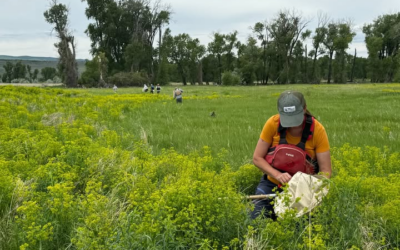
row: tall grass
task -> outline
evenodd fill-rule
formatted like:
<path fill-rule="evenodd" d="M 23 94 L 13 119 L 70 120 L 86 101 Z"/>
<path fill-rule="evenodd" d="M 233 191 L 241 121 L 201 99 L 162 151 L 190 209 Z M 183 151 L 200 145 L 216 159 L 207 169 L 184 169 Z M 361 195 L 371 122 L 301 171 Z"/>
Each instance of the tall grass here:
<path fill-rule="evenodd" d="M 295 85 L 248 87 L 184 86 L 184 101 L 178 105 L 172 98 L 172 87 L 164 87 L 160 95 L 141 92 L 140 88 L 118 89 L 117 94 L 109 89 L 74 90 L 0 87 L 0 236 L 0 249 L 398 249 L 400 245 L 400 189 L 399 118 L 397 112 L 400 84 L 364 85 Z M 276 101 L 279 93 L 288 88 L 304 92 L 310 111 L 325 125 L 332 148 L 333 175 L 328 195 L 317 209 L 302 218 L 296 218 L 290 213 L 277 221 L 259 219 L 251 221 L 248 215 L 253 206 L 241 196 L 252 193 L 260 178 L 260 172 L 251 163 L 252 154 L 262 128 L 268 117 L 276 113 Z"/>
<path fill-rule="evenodd" d="M 279 93 L 288 89 L 300 90 L 305 96 L 309 110 L 326 127 L 331 147 L 338 147 L 348 142 L 355 146 L 375 146 L 381 148 L 385 145 L 389 145 L 395 151 L 400 150 L 400 117 L 398 113 L 400 90 L 400 85 L 369 84 L 371 85 L 294 85 L 251 87 L 242 87 L 190 86 L 184 87 L 184 100 L 182 105 L 176 104 L 170 95 L 170 99 L 163 102 L 145 104 L 141 109 L 137 109 L 127 116 L 123 123 L 113 124 L 114 128 L 133 133 L 139 138 L 144 136 L 156 154 L 160 153 L 163 148 L 173 147 L 180 152 L 184 153 L 200 149 L 206 144 L 216 151 L 223 148 L 227 150 L 229 163 L 237 167 L 249 162 L 263 126 L 268 118 L 277 113 L 276 103 Z M 141 89 L 121 89 L 121 93 L 138 93 Z M 172 88 L 163 88 L 162 93 L 172 93 Z M 204 98 L 213 94 L 219 97 L 214 99 Z M 215 117 L 209 115 L 215 111 Z M 189 99 L 197 97 L 205 99 Z M 399 91 L 393 93 L 387 90 Z"/>

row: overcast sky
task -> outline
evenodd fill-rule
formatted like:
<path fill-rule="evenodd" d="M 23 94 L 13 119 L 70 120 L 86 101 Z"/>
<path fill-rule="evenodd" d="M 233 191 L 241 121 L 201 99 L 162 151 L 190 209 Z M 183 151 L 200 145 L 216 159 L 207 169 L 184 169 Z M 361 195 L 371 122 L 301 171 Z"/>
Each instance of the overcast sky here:
<path fill-rule="evenodd" d="M 399 0 L 312 0 L 163 0 L 163 3 L 168 4 L 172 7 L 173 15 L 169 26 L 173 34 L 187 33 L 193 38 L 199 38 L 202 44 L 207 45 L 211 40 L 212 32 L 230 33 L 236 29 L 239 33 L 239 39 L 244 42 L 251 33 L 249 27 L 260 21 L 271 20 L 280 9 L 295 9 L 311 21 L 307 28 L 314 30 L 316 23 L 318 10 L 326 13 L 333 19 L 352 19 L 357 35 L 354 39 L 350 49 L 352 52 L 356 47 L 359 56 L 367 56 L 363 33 L 361 29 L 364 24 L 371 22 L 380 15 L 396 12 L 400 11 Z M 56 40 L 51 32 L 52 26 L 44 21 L 43 12 L 49 8 L 49 0 L 0 0 L 0 55 L 22 56 L 24 55 L 35 56 L 58 57 L 54 44 Z M 70 26 L 73 31 L 77 41 L 77 58 L 91 58 L 89 51 L 91 42 L 84 32 L 89 22 L 84 14 L 87 4 L 78 0 L 58 0 L 70 8 Z"/>

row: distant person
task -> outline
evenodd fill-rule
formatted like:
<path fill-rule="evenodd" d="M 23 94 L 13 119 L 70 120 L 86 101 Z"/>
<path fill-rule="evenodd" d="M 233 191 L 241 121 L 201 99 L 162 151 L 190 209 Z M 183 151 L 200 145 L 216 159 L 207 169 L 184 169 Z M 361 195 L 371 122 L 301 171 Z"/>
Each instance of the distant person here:
<path fill-rule="evenodd" d="M 175 88 L 173 95 L 174 93 L 174 100 L 175 98 L 177 103 L 182 103 L 183 98 L 182 97 L 183 90 L 179 88 Z"/>
<path fill-rule="evenodd" d="M 118 88 L 114 83 L 113 89 L 116 94 Z"/>
<path fill-rule="evenodd" d="M 161 88 L 159 84 L 157 84 L 156 88 L 157 94 L 159 94 L 161 90 Z"/>
<path fill-rule="evenodd" d="M 153 95 L 155 87 L 154 86 L 152 83 L 150 89 L 151 87 L 151 91 L 150 91 Z"/>
<path fill-rule="evenodd" d="M 148 90 L 148 86 L 145 84 L 144 83 L 143 92 L 147 92 Z"/>

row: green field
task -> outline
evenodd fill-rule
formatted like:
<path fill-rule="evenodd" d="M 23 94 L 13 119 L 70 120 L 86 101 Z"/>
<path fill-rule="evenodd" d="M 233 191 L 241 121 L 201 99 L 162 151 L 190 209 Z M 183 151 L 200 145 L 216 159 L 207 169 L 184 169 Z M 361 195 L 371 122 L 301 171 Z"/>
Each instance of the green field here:
<path fill-rule="evenodd" d="M 293 89 L 301 91 L 305 96 L 309 110 L 326 128 L 332 147 L 339 147 L 346 143 L 356 146 L 375 146 L 381 148 L 386 145 L 395 151 L 400 151 L 400 117 L 397 110 L 400 105 L 400 86 L 395 84 L 386 85 L 382 84 L 375 85 L 294 85 L 251 87 L 188 86 L 184 88 L 184 105 L 177 105 L 171 100 L 160 103 L 149 103 L 134 111 L 121 122 L 112 125 L 116 131 L 128 131 L 138 137 L 144 136 L 156 155 L 164 148 L 173 147 L 181 153 L 186 153 L 200 149 L 206 145 L 217 151 L 222 148 L 227 149 L 230 163 L 235 166 L 240 166 L 251 161 L 252 154 L 264 124 L 269 117 L 277 113 L 276 101 L 280 93 L 287 89 Z M 113 94 L 112 90 L 88 90 L 95 95 Z M 118 94 L 131 93 L 141 93 L 141 89 L 120 89 Z M 172 88 L 163 88 L 163 93 L 172 96 Z M 219 98 L 206 99 L 201 98 L 214 95 Z M 209 116 L 214 110 L 216 117 Z"/>
<path fill-rule="evenodd" d="M 248 87 L 184 86 L 183 104 L 177 104 L 172 98 L 173 87 L 163 87 L 160 95 L 141 92 L 140 88 L 119 88 L 116 94 L 110 89 L 82 89 L 70 90 L 51 88 L 0 87 L 0 245 L 0 249 L 399 249 L 400 245 L 400 139 L 400 118 L 398 114 L 400 91 L 400 84 L 389 84 L 333 85 L 281 85 Z M 278 221 L 262 220 L 251 221 L 248 215 L 253 205 L 242 199 L 243 195 L 253 193 L 261 174 L 251 163 L 252 155 L 263 125 L 270 116 L 276 113 L 276 104 L 279 94 L 287 88 L 304 92 L 309 111 L 326 127 L 332 150 L 333 175 L 329 194 L 311 216 L 296 218 L 290 213 Z M 215 111 L 215 118 L 209 115 Z"/>

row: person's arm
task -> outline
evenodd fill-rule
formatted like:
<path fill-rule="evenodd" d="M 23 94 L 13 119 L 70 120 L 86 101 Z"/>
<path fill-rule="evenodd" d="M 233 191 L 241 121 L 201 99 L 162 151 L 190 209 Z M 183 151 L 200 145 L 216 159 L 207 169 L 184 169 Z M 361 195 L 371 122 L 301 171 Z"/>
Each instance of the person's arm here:
<path fill-rule="evenodd" d="M 324 175 L 325 177 L 330 178 L 330 177 L 332 173 L 331 164 L 331 160 L 330 151 L 325 151 L 327 152 L 320 153 L 316 153 L 316 157 L 318 162 L 319 168 L 320 173 Z"/>
<path fill-rule="evenodd" d="M 266 142 L 260 138 L 255 149 L 253 156 L 253 161 L 254 165 L 260 169 L 263 173 L 267 174 L 277 180 L 281 183 L 286 183 L 290 181 L 291 177 L 291 175 L 287 173 L 282 173 L 271 166 L 265 159 L 265 157 L 271 144 L 267 142 Z"/>

